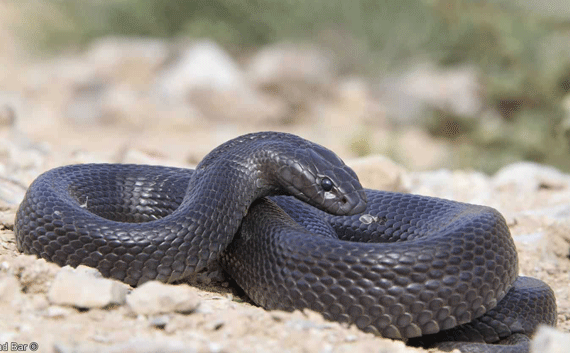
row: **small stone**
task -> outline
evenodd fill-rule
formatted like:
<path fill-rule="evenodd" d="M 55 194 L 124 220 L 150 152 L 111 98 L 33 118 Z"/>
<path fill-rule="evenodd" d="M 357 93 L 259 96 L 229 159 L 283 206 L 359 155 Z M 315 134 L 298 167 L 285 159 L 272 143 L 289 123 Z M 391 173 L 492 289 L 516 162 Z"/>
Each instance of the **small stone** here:
<path fill-rule="evenodd" d="M 221 352 L 223 351 L 223 347 L 220 343 L 214 342 L 210 342 L 208 346 L 210 352 L 215 353 Z"/>
<path fill-rule="evenodd" d="M 73 309 L 72 309 L 65 307 L 55 305 L 51 305 L 53 306 L 48 307 L 45 314 L 46 317 L 51 318 L 57 319 L 64 318 L 70 315 Z"/>
<path fill-rule="evenodd" d="M 0 105 L 0 125 L 1 127 L 10 126 L 14 126 L 16 122 L 16 114 L 14 110 L 10 105 L 6 104 L 4 105 Z"/>
<path fill-rule="evenodd" d="M 175 312 L 186 313 L 194 311 L 200 303 L 200 300 L 192 288 L 186 285 L 169 285 L 156 281 L 150 281 L 137 288 L 127 296 L 126 300 L 129 307 L 135 314 L 144 315 L 150 315 Z"/>
<path fill-rule="evenodd" d="M 354 342 L 356 341 L 358 337 L 354 335 L 349 335 L 345 337 L 345 341 L 348 342 Z"/>
<path fill-rule="evenodd" d="M 149 324 L 154 327 L 161 329 L 164 329 L 166 326 L 170 321 L 170 317 L 167 315 L 159 315 L 161 316 L 152 317 L 154 318 L 150 319 Z"/>
<path fill-rule="evenodd" d="M 46 262 L 44 259 L 39 259 L 35 256 L 29 255 L 22 255 L 17 257 L 10 263 L 8 272 L 18 277 L 23 291 L 29 294 L 38 293 L 46 293 L 48 290 L 57 272 L 61 270 L 61 268 L 55 264 Z"/>
<path fill-rule="evenodd" d="M 125 284 L 110 279 L 102 278 L 99 272 L 93 269 L 81 266 L 76 269 L 66 266 L 58 272 L 48 293 L 48 300 L 53 304 L 74 306 L 80 308 L 100 308 L 115 304 L 124 304 L 128 288 Z"/>
<path fill-rule="evenodd" d="M 22 298 L 21 288 L 20 284 L 18 280 L 15 276 L 9 275 L 0 279 L 0 302 L 2 302 L 11 305 L 17 304 Z"/>
<path fill-rule="evenodd" d="M 531 343 L 531 352 L 552 353 L 560 353 L 567 352 L 570 345 L 570 334 L 562 332 L 554 328 L 546 326 L 540 326 L 537 331 Z"/>
<path fill-rule="evenodd" d="M 96 278 L 103 278 L 102 274 L 96 269 L 88 266 L 80 265 L 74 269 L 68 266 L 62 268 L 62 270 L 69 271 L 73 272 L 79 275 L 84 276 Z"/>
<path fill-rule="evenodd" d="M 225 321 L 223 319 L 219 319 L 211 322 L 207 325 L 207 328 L 212 331 L 216 331 L 220 329 L 225 325 Z"/>
<path fill-rule="evenodd" d="M 36 311 L 44 311 L 48 309 L 50 305 L 46 295 L 42 294 L 32 294 L 31 297 L 31 303 L 32 308 Z"/>
<path fill-rule="evenodd" d="M 271 311 L 270 314 L 272 319 L 276 322 L 282 322 L 286 320 L 289 316 L 289 314 L 281 311 Z"/>
<path fill-rule="evenodd" d="M 517 162 L 501 168 L 493 177 L 493 184 L 499 190 L 509 190 L 515 193 L 526 193 L 536 191 L 542 188 L 558 190 L 567 189 L 570 185 L 570 178 L 553 167 L 530 162 Z"/>

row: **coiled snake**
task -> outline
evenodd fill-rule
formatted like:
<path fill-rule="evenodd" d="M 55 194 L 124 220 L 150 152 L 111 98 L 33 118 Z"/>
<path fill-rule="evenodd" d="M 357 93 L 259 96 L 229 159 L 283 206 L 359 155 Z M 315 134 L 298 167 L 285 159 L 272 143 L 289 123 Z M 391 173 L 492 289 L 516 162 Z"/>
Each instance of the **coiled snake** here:
<path fill-rule="evenodd" d="M 290 310 L 308 308 L 323 314 L 325 318 L 354 324 L 362 330 L 424 346 L 443 341 L 464 340 L 520 344 L 516 346 L 460 345 L 463 350 L 528 349 L 528 336 L 539 323 L 556 324 L 555 296 L 547 285 L 535 279 L 518 277 L 517 252 L 503 217 L 495 209 L 428 197 L 363 189 L 354 173 L 332 151 L 291 134 L 262 132 L 242 136 L 226 142 L 212 151 L 200 162 L 195 171 L 168 167 L 110 164 L 73 165 L 54 169 L 38 177 L 29 188 L 16 216 L 15 231 L 18 249 L 62 265 L 86 265 L 98 268 L 103 275 L 134 285 L 153 279 L 167 282 L 179 281 L 218 262 L 229 273 L 253 301 L 264 308 Z M 439 347 L 455 347 L 455 343 L 447 343 Z"/>

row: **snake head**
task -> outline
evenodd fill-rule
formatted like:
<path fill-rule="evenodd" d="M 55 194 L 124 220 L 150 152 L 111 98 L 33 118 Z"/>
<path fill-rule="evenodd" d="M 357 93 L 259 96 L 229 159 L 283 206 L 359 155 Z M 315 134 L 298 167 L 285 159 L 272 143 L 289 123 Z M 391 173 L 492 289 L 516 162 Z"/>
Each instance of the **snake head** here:
<path fill-rule="evenodd" d="M 290 194 L 303 201 L 326 212 L 337 215 L 351 215 L 363 212 L 366 207 L 366 195 L 355 172 L 351 169 L 333 152 L 319 145 L 312 144 L 308 147 L 302 145 L 294 152 L 292 158 L 286 157 L 281 157 L 282 162 L 276 174 L 279 181 L 286 193 Z"/>

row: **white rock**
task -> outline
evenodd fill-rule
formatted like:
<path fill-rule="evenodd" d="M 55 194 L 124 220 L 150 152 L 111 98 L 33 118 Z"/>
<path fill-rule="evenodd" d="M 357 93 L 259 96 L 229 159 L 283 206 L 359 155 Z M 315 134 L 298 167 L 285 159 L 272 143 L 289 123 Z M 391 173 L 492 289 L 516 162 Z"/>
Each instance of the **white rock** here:
<path fill-rule="evenodd" d="M 262 94 L 252 88 L 241 69 L 233 59 L 220 47 L 216 43 L 209 41 L 201 41 L 188 48 L 182 55 L 179 61 L 166 71 L 156 80 L 156 84 L 151 94 L 152 98 L 170 106 L 167 110 L 180 105 L 190 103 L 199 111 L 201 116 L 218 121 L 237 121 L 241 124 L 245 119 L 248 123 L 269 121 L 274 122 L 282 120 L 286 113 L 286 106 L 280 101 L 270 96 Z"/>
<path fill-rule="evenodd" d="M 284 121 L 289 123 L 304 119 L 308 116 L 319 116 L 322 109 L 322 102 L 327 100 L 336 93 L 335 79 L 336 75 L 335 65 L 329 56 L 324 52 L 315 47 L 289 44 L 277 44 L 264 48 L 253 57 L 248 65 L 248 76 L 257 89 L 280 99 L 289 110 L 284 114 Z"/>
<path fill-rule="evenodd" d="M 96 75 L 107 81 L 120 81 L 135 87 L 148 84 L 158 69 L 167 59 L 170 54 L 167 43 L 161 40 L 146 38 L 105 37 L 94 42 L 90 47 L 86 54 L 86 60 L 91 63 L 92 67 L 95 69 Z"/>
<path fill-rule="evenodd" d="M 187 285 L 169 285 L 156 281 L 150 281 L 133 290 L 127 297 L 127 304 L 134 313 L 141 315 L 149 315 L 167 313 L 173 312 L 186 313 L 193 311 L 197 308 L 200 302 L 199 298 L 193 289 Z"/>
<path fill-rule="evenodd" d="M 224 91 L 215 91 L 211 90 L 197 91 L 193 94 L 190 100 L 202 114 L 210 119 L 222 122 L 233 122 L 241 124 L 245 123 L 255 126 L 266 123 L 271 124 L 281 123 L 287 120 L 288 108 L 284 102 L 269 95 L 260 93 L 255 91 L 248 86 L 244 86 L 242 90 Z"/>
<path fill-rule="evenodd" d="M 395 158 L 411 170 L 430 170 L 444 166 L 446 161 L 450 159 L 452 155 L 452 148 L 449 142 L 441 139 L 435 139 L 429 135 L 426 131 L 418 128 L 406 128 L 397 134 L 397 146 L 392 148 L 395 154 Z"/>
<path fill-rule="evenodd" d="M 82 276 L 96 278 L 103 278 L 102 274 L 96 269 L 92 267 L 81 265 L 79 267 L 73 268 L 69 266 L 62 267 L 62 271 L 67 272 L 74 273 Z"/>
<path fill-rule="evenodd" d="M 542 187 L 553 189 L 567 189 L 570 185 L 570 177 L 562 173 L 554 167 L 539 164 L 531 162 L 522 161 L 508 165 L 497 171 L 493 178 L 493 184 L 497 189 L 504 190 L 509 190 L 515 193 L 533 192 Z"/>
<path fill-rule="evenodd" d="M 481 172 L 452 171 L 445 169 L 432 171 L 408 173 L 404 179 L 406 188 L 411 193 L 437 197 L 476 204 L 495 206 L 491 204 L 493 197 L 490 178 Z"/>
<path fill-rule="evenodd" d="M 93 65 L 87 60 L 81 59 L 75 56 L 60 56 L 52 59 L 38 62 L 25 71 L 23 78 L 25 82 L 26 89 L 35 93 L 39 93 L 49 89 L 53 89 L 55 83 L 59 89 L 89 85 L 96 77 Z"/>
<path fill-rule="evenodd" d="M 45 259 L 39 259 L 35 256 L 31 255 L 19 255 L 9 263 L 9 265 L 7 269 L 8 273 L 15 275 L 19 280 L 24 292 L 29 294 L 36 293 L 41 293 L 45 294 L 48 290 L 56 275 L 61 269 L 60 267 L 53 263 L 46 262 Z"/>
<path fill-rule="evenodd" d="M 187 98 L 191 91 L 198 89 L 209 89 L 223 91 L 233 91 L 241 89 L 245 86 L 244 74 L 235 61 L 218 45 L 214 42 L 208 40 L 204 40 L 197 43 L 188 48 L 182 55 L 180 59 L 176 64 L 161 75 L 158 80 L 158 91 L 164 97 L 173 101 L 183 101 Z"/>
<path fill-rule="evenodd" d="M 144 115 L 144 100 L 139 93 L 148 90 L 159 68 L 169 56 L 169 52 L 167 44 L 161 40 L 130 38 L 106 37 L 95 42 L 83 56 L 72 60 L 69 71 L 78 71 L 78 75 L 66 76 L 64 67 L 57 66 L 58 70 L 64 71 L 60 74 L 56 73 L 54 78 L 56 82 L 62 81 L 67 82 L 64 86 L 69 91 L 70 95 L 65 114 L 69 120 L 81 124 L 92 124 L 107 123 L 133 115 L 135 120 L 142 120 Z M 79 62 L 88 63 L 87 68 L 72 62 Z M 124 113 L 125 108 L 130 111 Z"/>
<path fill-rule="evenodd" d="M 539 216 L 544 217 L 548 219 L 564 222 L 570 219 L 570 206 L 569 202 L 564 204 L 546 207 L 521 211 L 520 214 L 524 215 L 533 216 Z"/>
<path fill-rule="evenodd" d="M 7 275 L 0 278 L 0 302 L 5 303 L 9 305 L 17 305 L 21 301 L 22 297 L 21 287 L 19 281 L 15 276 L 11 275 Z"/>
<path fill-rule="evenodd" d="M 54 305 L 48 307 L 45 313 L 45 316 L 51 318 L 64 318 L 72 314 L 73 310 L 71 308 Z"/>
<path fill-rule="evenodd" d="M 103 122 L 104 115 L 103 104 L 103 98 L 108 86 L 100 82 L 94 81 L 86 85 L 76 88 L 71 101 L 67 108 L 65 114 L 68 120 L 80 125 L 99 124 Z"/>
<path fill-rule="evenodd" d="M 2 169 L 0 164 L 0 195 L 0 200 L 10 205 L 16 206 L 20 204 L 24 197 L 27 188 L 19 182 L 10 178 L 5 178 L 1 176 L 1 174 L 5 173 Z"/>
<path fill-rule="evenodd" d="M 322 51 L 314 47 L 306 47 L 290 44 L 284 44 L 282 43 L 269 46 L 261 50 L 253 56 L 248 66 L 247 73 L 257 85 L 264 86 L 270 86 L 286 82 L 296 82 L 314 85 L 321 85 L 330 83 L 335 75 L 335 67 L 331 58 Z"/>
<path fill-rule="evenodd" d="M 131 85 L 124 83 L 120 84 L 112 85 L 104 90 L 97 101 L 93 101 L 95 109 L 99 109 L 99 121 L 105 124 L 116 124 L 121 123 L 124 125 L 135 127 L 139 129 L 150 128 L 149 124 L 158 121 L 159 126 L 169 122 L 174 117 L 185 112 L 181 111 L 175 105 L 162 102 L 149 95 L 147 91 L 133 89 Z M 185 116 L 186 120 L 192 120 Z"/>
<path fill-rule="evenodd" d="M 384 107 L 373 99 L 372 100 L 369 84 L 363 77 L 349 77 L 341 79 L 337 86 L 335 97 L 336 102 L 333 106 L 337 108 L 342 117 L 339 121 L 345 130 L 349 126 L 361 125 L 376 131 L 376 127 L 385 127 L 386 121 L 386 115 Z M 327 117 L 322 117 L 321 120 Z"/>
<path fill-rule="evenodd" d="M 124 304 L 129 287 L 124 284 L 114 280 L 103 278 L 97 270 L 84 266 L 80 266 L 76 269 L 66 266 L 61 269 L 57 274 L 48 292 L 48 300 L 53 304 L 74 306 L 80 308 L 101 308 L 113 304 Z"/>
<path fill-rule="evenodd" d="M 570 334 L 562 332 L 554 328 L 546 326 L 540 326 L 537 331 L 531 343 L 531 352 L 536 353 L 564 353 L 568 352 L 568 347 L 570 347 Z"/>
<path fill-rule="evenodd" d="M 412 123 L 421 119 L 426 108 L 435 108 L 450 112 L 456 115 L 471 117 L 477 116 L 483 106 L 480 91 L 479 74 L 475 68 L 470 66 L 443 69 L 431 64 L 423 64 L 415 67 L 400 77 L 394 77 L 384 80 L 379 87 L 380 100 L 388 109 L 390 115 L 395 121 L 403 123 Z"/>
<path fill-rule="evenodd" d="M 160 316 L 153 317 L 153 318 L 149 320 L 149 324 L 152 326 L 163 329 L 170 321 L 170 317 L 167 315 L 158 315 Z"/>
<path fill-rule="evenodd" d="M 382 155 L 371 155 L 364 157 L 347 161 L 347 163 L 357 174 L 362 185 L 367 188 L 389 191 L 404 191 L 404 187 L 402 183 L 402 178 L 405 173 L 405 169 L 388 158 Z"/>

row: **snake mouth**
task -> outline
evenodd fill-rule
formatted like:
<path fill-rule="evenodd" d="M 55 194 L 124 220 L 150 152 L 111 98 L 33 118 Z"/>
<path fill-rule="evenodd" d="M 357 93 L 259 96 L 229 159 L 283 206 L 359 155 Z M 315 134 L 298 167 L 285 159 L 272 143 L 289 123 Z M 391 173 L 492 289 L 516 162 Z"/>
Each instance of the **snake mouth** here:
<path fill-rule="evenodd" d="M 367 200 L 367 196 L 363 189 L 359 189 L 348 192 L 343 191 L 336 188 L 331 191 L 325 192 L 319 191 L 309 194 L 293 188 L 289 188 L 288 194 L 293 195 L 298 199 L 316 208 L 333 215 L 343 216 L 347 216 L 361 213 L 366 210 Z"/>
<path fill-rule="evenodd" d="M 354 192 L 342 195 L 339 199 L 326 207 L 326 211 L 333 214 L 340 215 L 353 215 L 361 213 L 366 210 L 366 203 L 367 199 L 364 190 L 355 190 Z"/>

